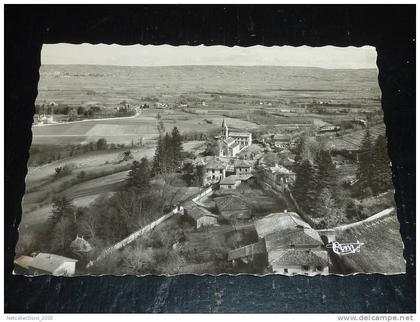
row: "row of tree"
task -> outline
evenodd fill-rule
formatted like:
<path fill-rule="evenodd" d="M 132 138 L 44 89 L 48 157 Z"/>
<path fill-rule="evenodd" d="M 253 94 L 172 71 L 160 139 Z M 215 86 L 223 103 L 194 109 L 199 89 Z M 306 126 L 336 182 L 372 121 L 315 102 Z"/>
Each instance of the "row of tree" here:
<path fill-rule="evenodd" d="M 358 155 L 358 162 L 357 181 L 355 194 L 362 197 L 366 197 L 379 194 L 392 188 L 392 179 L 390 166 L 390 162 L 388 154 L 386 137 L 380 134 L 374 142 L 368 128 L 362 141 L 360 151 Z"/>
<path fill-rule="evenodd" d="M 183 155 L 182 138 L 177 127 L 174 127 L 171 134 L 167 133 L 164 136 L 160 135 L 158 139 L 152 166 L 151 172 L 153 176 L 164 174 L 172 173 L 177 170 L 180 166 L 182 162 Z"/>
<path fill-rule="evenodd" d="M 322 222 L 321 226 L 331 226 L 337 223 L 341 212 L 352 212 L 353 203 L 346 204 L 346 199 L 342 198 L 340 190 L 338 186 L 338 175 L 329 151 L 325 150 L 321 144 L 315 144 L 306 136 L 302 136 L 296 147 L 296 162 L 294 170 L 296 174 L 296 180 L 292 192 L 293 195 L 302 209 L 315 218 L 322 218 Z M 379 135 L 373 142 L 369 129 L 367 129 L 358 155 L 356 182 L 351 188 L 351 195 L 354 197 L 363 198 L 375 196 L 392 188 L 391 174 L 387 149 L 387 144 L 386 139 L 383 135 Z"/>

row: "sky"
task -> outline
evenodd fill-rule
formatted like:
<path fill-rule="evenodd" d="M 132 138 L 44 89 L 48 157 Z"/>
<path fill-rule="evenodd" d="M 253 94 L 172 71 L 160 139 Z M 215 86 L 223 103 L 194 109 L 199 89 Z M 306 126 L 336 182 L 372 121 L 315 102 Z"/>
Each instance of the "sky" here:
<path fill-rule="evenodd" d="M 133 45 L 129 46 L 100 44 L 94 45 L 85 43 L 78 45 L 61 43 L 63 44 L 43 44 L 41 60 L 43 65 L 50 64 L 79 64 L 102 65 L 133 66 L 168 66 L 191 65 L 224 65 L 247 66 L 263 65 L 284 66 L 295 66 L 316 67 L 332 69 L 345 69 L 376 68 L 376 49 L 370 46 L 358 47 L 336 47 L 332 46 L 318 47 L 303 46 L 299 47 L 283 46 L 266 47 L 262 46 L 243 47 L 209 46 L 179 46 L 161 45 L 157 46 L 149 45 Z"/>

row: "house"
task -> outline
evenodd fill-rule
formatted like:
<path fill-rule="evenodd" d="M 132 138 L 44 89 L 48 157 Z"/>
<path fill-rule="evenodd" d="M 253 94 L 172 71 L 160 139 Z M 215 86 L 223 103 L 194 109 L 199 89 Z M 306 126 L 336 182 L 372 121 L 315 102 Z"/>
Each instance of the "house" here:
<path fill-rule="evenodd" d="M 270 270 L 274 272 L 287 275 L 300 274 L 308 275 L 323 274 L 328 274 L 329 270 L 329 258 L 328 253 L 318 232 L 302 219 L 297 213 L 284 211 L 284 212 L 271 214 L 255 222 L 255 227 L 259 238 L 264 240 L 267 252 L 267 259 Z"/>
<path fill-rule="evenodd" d="M 240 177 L 241 178 L 249 178 L 252 174 L 251 175 L 252 170 L 252 166 L 250 162 L 245 160 L 235 160 L 234 165 L 234 169 L 236 176 Z"/>
<path fill-rule="evenodd" d="M 202 227 L 214 226 L 218 224 L 218 216 L 212 213 L 206 209 L 205 208 L 195 205 L 191 205 L 185 208 L 185 214 L 193 219 L 196 225 L 197 230 L 198 229 Z"/>
<path fill-rule="evenodd" d="M 260 239 L 258 242 L 237 248 L 232 250 L 228 252 L 228 259 L 232 264 L 233 267 L 237 266 L 239 263 L 250 264 L 255 267 L 263 268 L 267 266 L 267 253 L 264 241 Z"/>
<path fill-rule="evenodd" d="M 203 185 L 206 186 L 210 184 L 218 183 L 226 177 L 226 168 L 227 166 L 225 162 L 216 157 L 214 157 L 205 162 L 204 168 L 204 172 Z"/>
<path fill-rule="evenodd" d="M 229 194 L 231 195 L 215 198 L 216 207 L 223 218 L 228 220 L 232 222 L 245 221 L 251 218 L 252 212 L 249 205 L 241 198 L 238 196 Z"/>
<path fill-rule="evenodd" d="M 283 192 L 289 189 L 290 186 L 294 184 L 296 177 L 295 173 L 276 163 L 274 167 L 267 167 L 263 169 L 263 174 L 262 179 L 264 183 L 271 187 L 271 188 L 280 192 Z"/>
<path fill-rule="evenodd" d="M 237 186 L 241 183 L 241 179 L 239 176 L 235 175 L 230 175 L 232 176 L 229 176 L 220 181 L 220 189 L 236 189 Z"/>
<path fill-rule="evenodd" d="M 275 134 L 272 139 L 273 145 L 277 148 L 281 149 L 285 149 L 289 147 L 291 140 L 291 139 L 290 135 L 280 134 Z"/>
<path fill-rule="evenodd" d="M 243 150 L 248 147 L 252 144 L 252 134 L 247 132 L 230 132 L 227 123 L 223 119 L 222 126 L 222 130 L 224 133 L 219 139 L 218 143 L 219 155 L 221 157 L 234 157 Z"/>
<path fill-rule="evenodd" d="M 33 275 L 40 275 L 49 274 L 57 276 L 74 276 L 76 268 L 76 264 L 78 260 L 65 257 L 58 255 L 46 253 L 40 253 L 33 257 L 22 256 L 15 260 L 15 264 L 26 270 L 27 273 Z"/>

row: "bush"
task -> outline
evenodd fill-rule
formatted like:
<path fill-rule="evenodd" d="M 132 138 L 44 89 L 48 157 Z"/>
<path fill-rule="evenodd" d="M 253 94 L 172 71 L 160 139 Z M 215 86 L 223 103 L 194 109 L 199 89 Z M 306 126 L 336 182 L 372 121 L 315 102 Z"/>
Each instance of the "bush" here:
<path fill-rule="evenodd" d="M 74 164 L 66 164 L 66 165 L 55 168 L 55 175 L 57 178 L 66 176 L 70 175 L 75 167 Z"/>

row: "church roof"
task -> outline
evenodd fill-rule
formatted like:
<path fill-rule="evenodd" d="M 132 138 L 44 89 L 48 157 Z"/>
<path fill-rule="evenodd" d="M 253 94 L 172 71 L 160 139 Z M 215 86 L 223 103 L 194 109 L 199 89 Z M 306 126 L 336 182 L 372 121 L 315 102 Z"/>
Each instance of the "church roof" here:
<path fill-rule="evenodd" d="M 249 137 L 251 134 L 252 133 L 242 132 L 230 132 L 229 135 L 231 137 Z"/>

